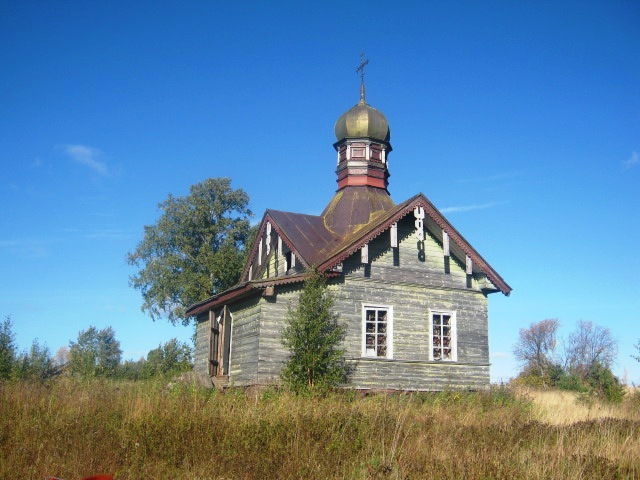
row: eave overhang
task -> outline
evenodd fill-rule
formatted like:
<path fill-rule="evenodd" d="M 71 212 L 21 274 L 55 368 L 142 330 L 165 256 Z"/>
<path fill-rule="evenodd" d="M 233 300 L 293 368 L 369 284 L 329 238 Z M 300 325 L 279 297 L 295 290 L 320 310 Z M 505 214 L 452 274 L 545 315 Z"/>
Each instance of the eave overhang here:
<path fill-rule="evenodd" d="M 258 265 L 254 261 L 259 252 L 258 244 L 262 239 L 269 224 L 306 270 L 313 266 L 323 272 L 332 271 L 341 263 L 406 216 L 412 214 L 417 207 L 422 207 L 425 212 L 425 226 L 439 241 L 443 241 L 443 233 L 447 234 L 452 255 L 464 262 L 466 256 L 472 260 L 472 273 L 483 273 L 492 284 L 486 284 L 480 289 L 487 294 L 499 291 L 508 296 L 512 289 L 504 280 L 421 192 L 403 203 L 382 212 L 368 224 L 360 226 L 342 235 L 337 234 L 326 227 L 324 217 L 271 210 L 266 211 L 261 222 L 260 230 L 249 254 L 238 288 L 248 283 L 256 285 L 264 281 L 250 281 L 249 272 L 251 265 Z M 262 272 L 254 268 L 253 278 L 259 278 Z M 296 278 L 295 277 L 275 277 L 275 279 Z"/>
<path fill-rule="evenodd" d="M 243 283 L 229 289 L 219 294 L 197 303 L 189 307 L 186 312 L 186 316 L 196 316 L 204 312 L 214 309 L 219 305 L 223 305 L 230 300 L 237 300 L 258 293 L 255 288 L 251 283 Z"/>
<path fill-rule="evenodd" d="M 484 273 L 487 277 L 504 295 L 508 296 L 512 289 L 502 278 L 448 221 L 424 195 L 420 193 L 396 207 L 396 209 L 390 212 L 376 222 L 360 231 L 358 236 L 337 250 L 325 261 L 318 265 L 319 271 L 326 271 L 331 270 L 371 241 L 389 229 L 392 225 L 411 213 L 419 206 L 423 207 L 429 218 L 436 224 L 449 236 L 453 249 L 458 249 L 460 254 L 469 256 L 473 260 L 474 269 Z"/>
<path fill-rule="evenodd" d="M 254 259 L 258 254 L 259 248 L 259 244 L 265 233 L 267 222 L 282 239 L 283 243 L 295 254 L 297 260 L 301 262 L 305 269 L 309 268 L 311 265 L 296 247 L 296 243 L 291 239 L 285 230 L 280 226 L 278 221 L 274 217 L 271 212 L 280 213 L 272 210 L 267 210 L 263 216 L 260 224 L 260 228 L 256 236 L 246 262 L 240 278 L 241 283 L 249 281 L 249 271 Z M 297 214 L 292 214 L 300 217 L 309 219 L 320 218 L 309 215 Z"/>
<path fill-rule="evenodd" d="M 266 280 L 258 280 L 239 284 L 221 293 L 212 296 L 207 299 L 190 306 L 186 313 L 187 316 L 196 316 L 204 312 L 218 308 L 226 304 L 251 296 L 261 294 L 267 287 L 301 283 L 305 280 L 306 276 L 304 273 L 285 277 L 278 277 Z M 337 273 L 332 273 L 327 276 L 331 278 L 339 276 Z"/>

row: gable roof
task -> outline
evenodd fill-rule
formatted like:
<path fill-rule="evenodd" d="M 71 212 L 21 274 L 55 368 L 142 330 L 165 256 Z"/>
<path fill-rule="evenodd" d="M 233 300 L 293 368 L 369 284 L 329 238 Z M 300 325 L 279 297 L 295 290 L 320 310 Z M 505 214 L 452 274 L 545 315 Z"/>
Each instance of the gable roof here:
<path fill-rule="evenodd" d="M 392 225 L 412 213 L 418 207 L 423 207 L 425 214 L 424 225 L 438 241 L 443 242 L 444 233 L 448 234 L 451 254 L 464 261 L 466 255 L 472 260 L 473 272 L 482 272 L 500 292 L 508 296 L 512 289 L 504 280 L 451 224 L 444 216 L 423 194 L 420 193 L 398 205 L 388 204 L 372 213 L 373 219 L 367 223 L 353 226 L 342 235 L 337 233 L 345 228 L 332 229 L 328 227 L 325 216 L 330 206 L 320 216 L 273 210 L 266 210 L 261 222 L 256 239 L 248 256 L 239 284 L 228 290 L 190 307 L 186 314 L 194 315 L 225 302 L 254 294 L 268 286 L 301 282 L 305 277 L 299 273 L 267 279 L 250 279 L 249 273 L 260 251 L 260 245 L 269 225 L 278 235 L 305 268 L 314 266 L 323 272 L 330 272 L 346 259 L 378 236 L 390 229 Z"/>

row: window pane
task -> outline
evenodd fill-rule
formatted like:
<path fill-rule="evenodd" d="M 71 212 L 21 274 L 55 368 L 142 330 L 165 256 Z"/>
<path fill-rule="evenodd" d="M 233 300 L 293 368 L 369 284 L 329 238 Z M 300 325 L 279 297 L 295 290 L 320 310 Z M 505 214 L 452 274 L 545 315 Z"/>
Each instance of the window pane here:
<path fill-rule="evenodd" d="M 369 356 L 386 357 L 388 345 L 387 342 L 388 325 L 389 315 L 390 312 L 386 309 L 378 308 L 368 308 L 364 310 L 364 331 L 365 355 Z"/>
<path fill-rule="evenodd" d="M 437 361 L 440 360 L 453 360 L 455 357 L 455 353 L 452 348 L 454 344 L 454 317 L 452 314 L 438 313 L 431 313 L 431 343 L 432 359 Z"/>

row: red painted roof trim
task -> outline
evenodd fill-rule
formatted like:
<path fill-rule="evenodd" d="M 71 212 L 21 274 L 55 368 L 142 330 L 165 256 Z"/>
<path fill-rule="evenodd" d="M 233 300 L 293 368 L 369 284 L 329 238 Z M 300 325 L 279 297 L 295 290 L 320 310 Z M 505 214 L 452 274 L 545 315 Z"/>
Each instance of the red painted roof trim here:
<path fill-rule="evenodd" d="M 507 297 L 513 289 L 501 277 L 464 238 L 424 195 L 420 193 L 399 205 L 384 218 L 364 231 L 357 239 L 333 253 L 317 267 L 319 271 L 326 272 L 331 270 L 372 240 L 386 231 L 395 223 L 411 213 L 418 206 L 422 206 L 429 217 L 445 232 L 449 235 L 450 241 L 471 258 L 475 267 L 486 275 L 489 280 Z M 254 262 L 258 249 L 258 240 L 261 240 L 268 222 L 305 268 L 310 268 L 309 264 L 300 254 L 291 240 L 284 231 L 272 217 L 267 209 L 263 217 L 260 229 L 253 246 L 241 278 L 241 282 L 247 282 L 249 268 Z"/>
<path fill-rule="evenodd" d="M 286 277 L 276 277 L 271 279 L 246 282 L 191 306 L 186 312 L 186 316 L 195 316 L 203 312 L 208 311 L 230 302 L 249 296 L 260 293 L 265 288 L 269 286 L 276 286 L 300 283 L 304 281 L 306 277 L 305 273 Z M 331 272 L 325 275 L 329 278 L 335 278 L 341 275 L 335 272 Z"/>
<path fill-rule="evenodd" d="M 453 242 L 467 255 L 471 258 L 473 262 L 504 295 L 508 296 L 512 289 L 502 278 L 461 235 L 423 194 L 418 194 L 397 207 L 396 212 L 370 229 L 349 245 L 318 266 L 319 271 L 324 271 L 332 269 L 372 240 L 390 228 L 392 224 L 400 220 L 413 211 L 418 206 L 422 206 L 431 219 L 445 231 Z"/>

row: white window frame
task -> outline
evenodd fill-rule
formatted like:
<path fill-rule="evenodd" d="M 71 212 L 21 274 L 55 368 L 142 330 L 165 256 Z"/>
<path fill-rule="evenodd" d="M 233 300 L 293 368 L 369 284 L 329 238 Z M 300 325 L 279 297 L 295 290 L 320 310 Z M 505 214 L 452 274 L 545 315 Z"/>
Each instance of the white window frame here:
<path fill-rule="evenodd" d="M 362 344 L 361 353 L 362 357 L 372 358 L 393 359 L 393 306 L 388 305 L 368 304 L 362 303 Z M 387 315 L 386 324 L 386 356 L 376 356 L 375 351 L 367 350 L 367 310 L 386 311 Z"/>
<path fill-rule="evenodd" d="M 429 330 L 429 361 L 444 362 L 455 362 L 458 360 L 457 337 L 457 319 L 455 311 L 439 310 L 430 310 L 428 319 L 429 325 L 428 332 Z M 434 359 L 434 331 L 433 324 L 435 315 L 449 315 L 451 322 L 451 358 L 445 359 L 442 358 Z"/>

